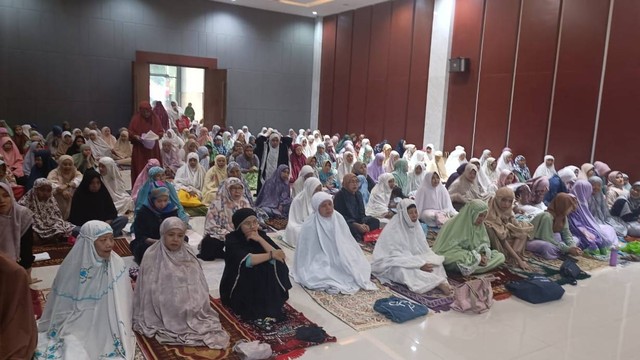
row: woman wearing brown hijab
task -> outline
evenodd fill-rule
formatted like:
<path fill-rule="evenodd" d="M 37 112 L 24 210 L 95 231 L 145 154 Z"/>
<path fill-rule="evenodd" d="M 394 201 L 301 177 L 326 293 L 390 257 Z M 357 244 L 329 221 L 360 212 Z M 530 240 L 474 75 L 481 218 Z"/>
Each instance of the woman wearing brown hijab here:
<path fill-rule="evenodd" d="M 502 187 L 496 191 L 495 195 L 489 202 L 489 208 L 485 223 L 491 243 L 491 248 L 499 251 L 505 255 L 507 263 L 518 267 L 526 271 L 531 271 L 523 256 L 524 251 L 527 241 L 531 239 L 533 228 L 531 224 L 523 222 L 517 221 L 513 212 L 513 204 L 515 197 L 514 191 L 507 187 Z"/>

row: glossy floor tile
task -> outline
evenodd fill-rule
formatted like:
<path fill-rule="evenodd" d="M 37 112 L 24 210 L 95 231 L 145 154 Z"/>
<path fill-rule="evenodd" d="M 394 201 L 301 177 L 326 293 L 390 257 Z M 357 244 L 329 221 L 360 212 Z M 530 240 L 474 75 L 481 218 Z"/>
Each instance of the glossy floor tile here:
<path fill-rule="evenodd" d="M 337 343 L 325 344 L 307 349 L 301 359 L 380 359 L 507 360 L 512 359 L 543 360 L 640 359 L 640 314 L 637 310 L 640 303 L 640 265 L 632 264 L 623 268 L 605 268 L 593 272 L 591 278 L 579 282 L 577 286 L 564 286 L 566 293 L 561 300 L 551 303 L 534 305 L 512 298 L 497 302 L 488 313 L 477 315 L 470 315 L 454 312 L 434 314 L 402 324 L 394 324 L 361 332 L 355 331 L 318 305 L 296 283 L 291 291 L 289 303 L 338 339 Z M 222 259 L 211 262 L 201 262 L 212 296 L 219 296 L 218 286 L 224 266 Z M 43 280 L 36 288 L 50 288 L 58 266 L 33 269 L 34 276 Z M 191 220 L 190 245 L 197 248 L 204 225 L 204 217 Z M 285 249 L 290 267 L 293 262 L 293 250 Z M 129 264 L 133 259 L 127 258 Z"/>

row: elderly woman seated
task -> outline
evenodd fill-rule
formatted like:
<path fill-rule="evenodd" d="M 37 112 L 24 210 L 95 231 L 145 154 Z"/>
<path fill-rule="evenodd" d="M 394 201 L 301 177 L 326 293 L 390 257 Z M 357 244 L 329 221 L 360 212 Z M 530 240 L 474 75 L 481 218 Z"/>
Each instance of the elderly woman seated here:
<path fill-rule="evenodd" d="M 132 288 L 129 278 L 125 275 L 127 268 L 123 259 L 112 251 L 114 244 L 112 229 L 109 225 L 101 221 L 90 221 L 82 226 L 77 241 L 58 270 L 48 297 L 43 316 L 38 323 L 39 334 L 38 347 L 33 359 L 122 359 L 130 360 L 134 358 L 136 341 L 132 328 Z"/>
<path fill-rule="evenodd" d="M 343 185 L 339 192 L 335 195 L 333 202 L 336 210 L 343 216 L 348 225 L 352 236 L 358 241 L 362 241 L 364 233 L 380 228 L 380 221 L 376 218 L 371 216 L 367 216 L 365 212 L 365 206 L 363 196 L 359 190 L 360 186 L 360 182 L 355 174 L 349 173 L 343 177 Z"/>
<path fill-rule="evenodd" d="M 287 217 L 289 213 L 289 208 L 292 200 L 289 185 L 289 169 L 288 165 L 279 165 L 275 172 L 271 176 L 262 186 L 255 203 L 256 207 L 260 208 L 271 217 L 276 217 L 278 218 Z"/>
<path fill-rule="evenodd" d="M 61 211 L 52 194 L 52 185 L 50 181 L 44 178 L 40 178 L 36 180 L 32 189 L 28 191 L 26 195 L 20 199 L 19 204 L 29 209 L 33 214 L 33 232 L 43 241 L 51 241 L 56 242 L 61 240 L 65 241 L 70 237 L 75 226 L 63 219 Z"/>
<path fill-rule="evenodd" d="M 244 195 L 244 185 L 242 180 L 233 177 L 225 180 L 218 193 L 218 197 L 210 205 L 206 217 L 204 228 L 205 237 L 202 239 L 199 257 L 204 260 L 210 261 L 219 258 L 224 258 L 224 243 L 226 235 L 234 230 L 232 219 L 233 215 L 238 209 L 251 208 L 250 203 Z"/>
<path fill-rule="evenodd" d="M 283 309 L 284 304 L 288 299 L 291 286 L 289 279 L 289 270 L 285 261 L 285 254 L 260 228 L 256 213 L 251 209 L 240 209 L 232 215 L 233 226 L 235 230 L 227 235 L 225 241 L 226 250 L 225 255 L 225 266 L 220 285 L 220 294 L 222 303 L 230 308 L 244 320 L 262 319 L 269 317 L 281 320 L 284 316 Z"/>
<path fill-rule="evenodd" d="M 405 285 L 412 291 L 418 293 L 425 293 L 435 288 L 439 289 L 447 296 L 451 291 L 443 265 L 444 257 L 435 254 L 430 248 L 426 240 L 426 236 L 418 220 L 418 212 L 415 202 L 409 199 L 403 199 L 399 204 L 398 213 L 383 230 L 378 239 L 373 254 L 372 273 L 383 282 L 397 282 Z"/>
<path fill-rule="evenodd" d="M 330 195 L 320 191 L 312 197 L 312 206 L 315 212 L 306 220 L 301 229 L 301 233 L 305 234 L 305 240 L 299 242 L 296 248 L 294 267 L 294 279 L 304 287 L 314 290 L 321 290 L 333 294 L 341 293 L 346 294 L 352 294 L 357 292 L 361 289 L 370 290 L 376 290 L 377 286 L 370 281 L 371 273 L 371 266 L 353 237 L 346 222 L 340 213 L 334 211 L 333 202 Z"/>
<path fill-rule="evenodd" d="M 216 349 L 223 349 L 228 346 L 230 337 L 222 327 L 218 315 L 211 306 L 209 300 L 209 289 L 202 268 L 190 246 L 183 241 L 187 227 L 183 221 L 175 216 L 164 220 L 160 227 L 160 240 L 149 247 L 141 264 L 134 295 L 133 308 L 133 329 L 147 337 L 154 337 L 161 344 L 196 346 L 205 346 Z"/>
<path fill-rule="evenodd" d="M 311 178 L 304 182 L 304 190 L 293 199 L 290 210 L 290 214 L 285 231 L 284 240 L 285 242 L 293 247 L 295 247 L 301 234 L 300 232 L 303 224 L 306 220 L 313 212 L 312 201 L 311 201 L 314 194 L 322 190 L 322 185 L 319 179 L 315 178 Z"/>

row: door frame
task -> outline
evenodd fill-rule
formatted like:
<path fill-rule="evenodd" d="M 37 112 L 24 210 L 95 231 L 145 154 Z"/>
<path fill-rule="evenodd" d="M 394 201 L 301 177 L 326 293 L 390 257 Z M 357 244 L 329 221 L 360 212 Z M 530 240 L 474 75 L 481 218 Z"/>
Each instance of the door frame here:
<path fill-rule="evenodd" d="M 218 62 L 216 58 L 209 58 L 170 54 L 140 51 L 136 51 L 136 55 L 135 60 L 132 65 L 133 91 L 132 113 L 137 112 L 139 102 L 149 100 L 149 85 L 150 79 L 149 64 L 154 64 L 175 66 L 197 68 L 201 68 L 206 70 L 217 70 Z M 205 98 L 203 102 L 203 117 L 205 124 L 213 123 L 217 113 L 214 105 L 219 102 L 213 101 L 209 101 Z M 225 105 L 223 111 L 226 112 L 226 98 L 224 98 Z M 207 87 L 205 76 L 205 90 Z M 226 113 L 222 118 L 226 119 Z M 224 127 L 225 123 L 220 125 Z M 222 111 L 218 109 L 218 112 Z"/>

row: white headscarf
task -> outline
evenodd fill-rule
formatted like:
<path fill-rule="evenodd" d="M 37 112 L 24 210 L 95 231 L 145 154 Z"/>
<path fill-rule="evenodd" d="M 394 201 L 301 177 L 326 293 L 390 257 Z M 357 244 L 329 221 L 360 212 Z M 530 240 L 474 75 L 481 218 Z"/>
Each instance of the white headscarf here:
<path fill-rule="evenodd" d="M 418 163 L 421 163 L 425 165 L 424 169 L 426 169 L 426 165 L 428 160 L 426 152 L 420 150 L 416 150 L 408 162 L 408 167 L 409 171 L 413 171 L 415 167 Z"/>
<path fill-rule="evenodd" d="M 389 205 L 392 188 L 390 188 L 388 182 L 392 179 L 394 179 L 393 175 L 389 173 L 379 175 L 378 182 L 371 191 L 370 197 L 365 209 L 365 213 L 366 215 L 380 218 L 387 214 L 389 210 Z"/>
<path fill-rule="evenodd" d="M 426 175 L 426 165 L 422 162 L 418 162 L 414 168 L 414 169 L 410 171 L 408 175 L 407 190 L 407 195 L 414 193 L 419 189 Z M 418 175 L 416 175 L 415 171 L 418 167 L 422 169 L 422 172 Z"/>
<path fill-rule="evenodd" d="M 503 170 L 506 170 L 513 171 L 513 166 L 511 162 L 506 160 L 510 155 L 512 158 L 513 154 L 509 151 L 503 151 L 498 161 L 497 169 L 499 173 Z"/>
<path fill-rule="evenodd" d="M 92 153 L 95 158 L 107 157 L 111 156 L 111 148 L 104 140 L 101 135 L 96 130 L 92 130 L 88 133 L 97 135 L 95 141 L 88 137 L 85 139 L 87 144 L 91 147 Z"/>
<path fill-rule="evenodd" d="M 201 195 L 206 172 L 199 163 L 196 164 L 196 168 L 192 169 L 189 164 L 189 159 L 194 159 L 199 160 L 199 156 L 195 153 L 189 153 L 187 156 L 187 162 L 183 166 L 179 168 L 175 175 L 174 181 L 177 189 L 183 189 L 187 191 L 194 191 Z"/>
<path fill-rule="evenodd" d="M 465 153 L 465 151 L 464 147 L 460 146 L 456 146 L 455 150 L 450 153 L 446 161 L 445 166 L 447 173 L 447 174 L 451 174 L 455 173 L 457 169 L 462 163 L 463 162 L 459 160 L 459 156 L 464 153 Z"/>
<path fill-rule="evenodd" d="M 491 171 L 490 167 L 496 160 L 492 157 L 488 157 L 485 161 L 480 170 L 477 177 L 480 184 L 484 189 L 489 189 L 492 185 L 496 184 L 499 177 L 500 172 L 496 169 Z"/>
<path fill-rule="evenodd" d="M 415 196 L 415 200 L 419 215 L 425 210 L 439 210 L 455 215 L 457 213 L 452 204 L 449 193 L 445 187 L 440 181 L 434 189 L 431 182 L 434 172 L 427 172 L 423 181 Z"/>
<path fill-rule="evenodd" d="M 303 191 L 305 181 L 305 177 L 306 175 L 314 173 L 314 169 L 309 165 L 304 165 L 300 170 L 298 177 L 294 183 L 292 187 L 292 195 L 290 195 L 294 198 Z"/>
<path fill-rule="evenodd" d="M 339 163 L 337 171 L 338 175 L 338 179 L 339 183 L 342 183 L 342 180 L 345 175 L 352 172 L 353 165 L 355 164 L 356 160 L 356 158 L 354 154 L 350 151 L 346 151 L 342 156 L 340 164 Z M 352 156 L 352 160 L 351 162 L 347 162 L 347 154 L 351 154 Z"/>
<path fill-rule="evenodd" d="M 296 247 L 301 228 L 306 219 L 313 213 L 312 198 L 317 187 L 322 185 L 319 179 L 314 177 L 311 177 L 304 182 L 304 187 L 303 191 L 296 195 L 291 204 L 289 214 L 287 226 L 285 232 L 284 241 L 290 245 Z"/>
<path fill-rule="evenodd" d="M 369 290 L 377 290 L 377 286 L 370 281 L 371 267 L 359 246 L 353 237 L 346 222 L 341 214 L 334 210 L 331 216 L 326 218 L 320 215 L 318 209 L 323 202 L 332 200 L 331 195 L 320 191 L 313 196 L 312 201 L 314 212 L 302 225 L 301 232 L 305 234 L 304 241 L 299 242 L 296 248 L 293 274 L 296 281 L 306 288 L 317 290 L 323 290 L 333 294 L 337 293 L 352 294 L 362 289 Z"/>
<path fill-rule="evenodd" d="M 435 149 L 433 144 L 429 143 L 431 144 L 427 144 L 424 149 L 425 149 L 426 158 L 430 163 L 432 160 L 433 162 L 436 149 Z M 426 149 L 429 148 L 431 149 L 431 153 L 427 153 Z"/>
<path fill-rule="evenodd" d="M 42 317 L 38 323 L 39 334 L 38 347 L 34 359 L 133 359 L 135 351 L 135 336 L 132 329 L 132 288 L 124 260 L 113 251 L 108 259 L 104 259 L 99 256 L 93 243 L 101 236 L 112 233 L 111 227 L 104 222 L 95 220 L 84 223 L 76 242 L 58 270 Z"/>
<path fill-rule="evenodd" d="M 384 283 L 395 282 L 404 284 L 411 290 L 417 293 L 424 293 L 447 281 L 446 273 L 442 265 L 444 257 L 434 253 L 427 244 L 425 233 L 418 221 L 412 222 L 408 214 L 408 207 L 415 204 L 413 200 L 403 199 L 398 205 L 398 212 L 385 227 L 380 235 L 373 252 L 372 273 Z M 426 272 L 419 268 L 428 263 L 434 265 L 433 272 Z"/>
<path fill-rule="evenodd" d="M 481 165 L 482 167 L 486 161 L 490 156 L 491 158 L 491 150 L 487 149 L 485 149 L 482 154 L 479 160 Z"/>
<path fill-rule="evenodd" d="M 99 163 L 104 165 L 107 170 L 107 174 L 103 176 L 101 174 L 102 181 L 107 189 L 115 205 L 119 215 L 123 215 L 128 211 L 134 211 L 134 204 L 131 197 L 126 190 L 126 186 L 115 161 L 109 157 L 102 157 L 99 161 Z"/>
<path fill-rule="evenodd" d="M 546 161 L 550 159 L 555 160 L 553 156 L 549 155 L 545 155 L 543 163 L 538 166 L 533 176 L 533 178 L 535 178 L 541 176 L 545 176 L 549 178 L 550 178 L 554 175 L 558 173 L 557 172 L 555 168 L 555 161 L 552 166 L 548 167 L 547 168 Z"/>

